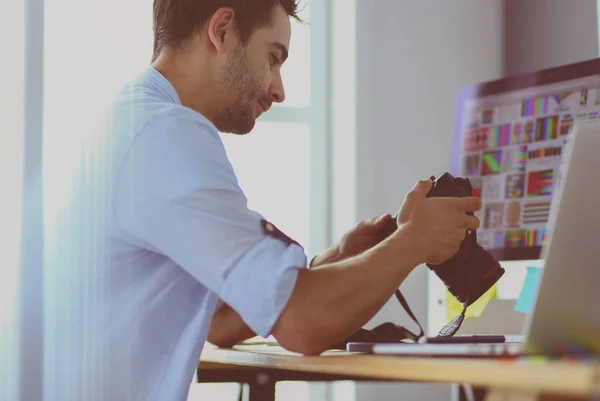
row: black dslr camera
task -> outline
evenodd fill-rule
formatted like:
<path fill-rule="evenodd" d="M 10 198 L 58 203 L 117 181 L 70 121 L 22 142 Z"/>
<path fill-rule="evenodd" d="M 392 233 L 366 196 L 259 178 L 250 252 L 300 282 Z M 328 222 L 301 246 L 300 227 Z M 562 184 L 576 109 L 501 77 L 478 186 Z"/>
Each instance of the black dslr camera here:
<path fill-rule="evenodd" d="M 451 337 L 457 332 L 464 318 L 467 307 L 478 299 L 496 283 L 505 271 L 494 257 L 477 243 L 476 231 L 468 231 L 456 255 L 439 265 L 427 265 L 445 284 L 451 294 L 463 304 L 463 311 L 440 330 L 438 337 Z M 417 343 L 424 334 L 423 329 L 402 294 L 397 289 L 395 296 L 408 314 L 420 328 L 420 334 L 415 334 L 407 329 L 390 322 L 384 323 L 370 330 L 360 329 L 344 340 L 332 346 L 332 348 L 346 349 L 348 343 L 360 342 L 377 343 L 413 341 Z M 457 178 L 446 172 L 436 180 L 427 197 L 463 197 L 472 196 L 472 187 L 469 179 Z M 396 215 L 383 230 L 383 237 L 390 235 L 397 229 Z"/>
<path fill-rule="evenodd" d="M 445 262 L 439 265 L 427 265 L 444 283 L 452 295 L 467 307 L 478 299 L 498 281 L 505 271 L 494 257 L 477 243 L 476 231 L 469 231 L 457 254 Z M 463 197 L 472 196 L 473 189 L 468 179 L 453 177 L 450 173 L 445 173 L 435 181 L 427 197 Z"/>

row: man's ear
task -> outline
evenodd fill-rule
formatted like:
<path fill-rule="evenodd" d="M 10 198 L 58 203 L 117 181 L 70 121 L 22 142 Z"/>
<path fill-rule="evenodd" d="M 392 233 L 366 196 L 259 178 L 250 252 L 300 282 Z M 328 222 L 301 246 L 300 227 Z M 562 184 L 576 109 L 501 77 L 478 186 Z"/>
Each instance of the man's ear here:
<path fill-rule="evenodd" d="M 232 49 L 237 42 L 237 34 L 234 15 L 235 16 L 234 10 L 228 7 L 221 7 L 210 18 L 207 25 L 207 32 L 209 40 L 214 47 L 219 52 L 224 52 Z"/>

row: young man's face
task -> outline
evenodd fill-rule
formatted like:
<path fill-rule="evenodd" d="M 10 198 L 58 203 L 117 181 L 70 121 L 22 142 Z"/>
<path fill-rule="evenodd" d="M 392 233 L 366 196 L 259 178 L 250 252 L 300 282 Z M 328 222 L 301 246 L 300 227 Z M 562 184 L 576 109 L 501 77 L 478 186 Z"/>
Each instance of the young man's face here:
<path fill-rule="evenodd" d="M 219 78 L 219 82 L 226 96 L 227 104 L 219 110 L 215 123 L 216 127 L 222 132 L 229 132 L 239 134 L 249 133 L 253 128 L 256 120 L 263 112 L 267 111 L 273 102 L 282 102 L 285 97 L 284 88 L 281 76 L 281 67 L 287 56 L 291 35 L 291 27 L 289 17 L 283 8 L 278 3 L 273 10 L 272 22 L 255 30 L 245 45 L 239 44 L 230 54 Z"/>

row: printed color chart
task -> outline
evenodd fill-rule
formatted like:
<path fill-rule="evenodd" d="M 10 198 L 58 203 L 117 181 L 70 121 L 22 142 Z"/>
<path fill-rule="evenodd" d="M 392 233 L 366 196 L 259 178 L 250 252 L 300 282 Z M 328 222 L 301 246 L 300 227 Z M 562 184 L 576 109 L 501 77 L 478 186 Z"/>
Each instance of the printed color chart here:
<path fill-rule="evenodd" d="M 557 170 L 560 164 L 563 147 L 576 120 L 583 119 L 600 119 L 600 82 L 588 88 L 577 88 L 544 93 L 542 88 L 532 97 L 523 89 L 521 98 L 513 92 L 503 97 L 497 96 L 488 101 L 484 98 L 475 100 L 467 114 L 471 118 L 463 122 L 461 162 L 461 175 L 470 179 L 474 189 L 474 194 L 482 199 L 483 206 L 479 215 L 482 224 L 478 232 L 478 239 L 483 246 L 489 248 L 517 248 L 543 246 L 547 237 L 546 225 L 548 221 Z"/>

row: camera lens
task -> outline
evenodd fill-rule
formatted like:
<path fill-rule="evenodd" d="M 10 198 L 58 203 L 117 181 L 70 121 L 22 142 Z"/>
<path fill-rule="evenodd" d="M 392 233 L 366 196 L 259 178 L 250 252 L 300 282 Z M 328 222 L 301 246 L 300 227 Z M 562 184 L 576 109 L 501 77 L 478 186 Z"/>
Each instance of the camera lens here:
<path fill-rule="evenodd" d="M 461 246 L 460 250 L 454 257 L 440 265 L 427 265 L 444 283 L 452 295 L 460 302 L 469 306 L 478 299 L 496 283 L 505 271 L 490 253 L 481 247 L 476 241 L 473 236 L 468 236 Z"/>

